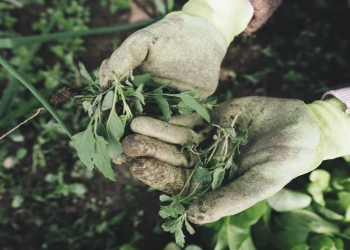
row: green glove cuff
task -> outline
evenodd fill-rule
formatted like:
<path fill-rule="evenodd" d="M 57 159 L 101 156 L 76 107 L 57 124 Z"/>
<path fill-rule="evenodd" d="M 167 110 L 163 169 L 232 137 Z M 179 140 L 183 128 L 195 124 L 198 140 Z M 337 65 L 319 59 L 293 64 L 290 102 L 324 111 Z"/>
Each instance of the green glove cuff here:
<path fill-rule="evenodd" d="M 227 46 L 233 41 L 234 37 L 244 31 L 252 18 L 254 12 L 253 8 L 248 0 L 191 0 L 185 4 L 181 12 L 194 16 L 200 17 L 204 19 L 216 27 L 224 37 L 227 42 Z M 167 15 L 170 16 L 178 14 L 180 12 L 173 12 Z"/>
<path fill-rule="evenodd" d="M 307 105 L 313 114 L 315 115 L 316 121 L 319 126 L 321 133 L 322 140 L 319 147 L 320 152 L 317 156 L 323 158 L 317 160 L 323 160 L 332 159 L 350 154 L 350 115 L 346 113 L 347 106 L 336 98 L 331 98 L 323 101 L 316 101 L 311 104 Z"/>

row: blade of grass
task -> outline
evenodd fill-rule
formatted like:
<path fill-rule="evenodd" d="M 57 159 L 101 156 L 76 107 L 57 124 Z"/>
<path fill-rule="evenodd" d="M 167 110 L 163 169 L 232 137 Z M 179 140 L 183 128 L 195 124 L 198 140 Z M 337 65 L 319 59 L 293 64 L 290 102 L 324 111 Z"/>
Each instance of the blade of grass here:
<path fill-rule="evenodd" d="M 13 102 L 17 94 L 18 84 L 19 84 L 18 80 L 14 77 L 10 77 L 10 80 L 0 100 L 0 121 L 6 115 L 11 108 Z M 38 51 L 40 49 L 41 43 L 39 43 L 32 45 L 30 49 L 28 54 L 19 67 L 18 71 L 21 73 L 26 71 L 32 60 L 32 59 Z M 56 22 L 53 18 L 52 20 L 47 27 L 43 32 L 43 34 L 47 34 L 51 30 L 55 23 Z"/>
<path fill-rule="evenodd" d="M 1 56 L 0 57 L 0 64 L 6 69 L 16 78 L 36 97 L 51 114 L 65 131 L 70 138 L 72 139 L 72 135 L 62 120 L 56 112 L 51 106 L 42 96 L 38 90 L 30 83 L 20 75 L 20 73 L 7 62 L 6 59 Z"/>
<path fill-rule="evenodd" d="M 51 34 L 43 35 L 32 36 L 22 37 L 15 37 L 0 39 L 0 48 L 8 49 L 12 49 L 21 45 L 26 45 L 31 43 L 40 42 L 42 43 L 59 39 L 65 39 L 74 37 L 78 37 L 94 35 L 104 34 L 122 31 L 124 31 L 149 25 L 160 19 L 158 18 L 153 19 L 146 21 L 137 22 L 135 23 L 125 24 L 109 27 L 93 28 L 93 29 L 73 31 L 55 33 Z"/>

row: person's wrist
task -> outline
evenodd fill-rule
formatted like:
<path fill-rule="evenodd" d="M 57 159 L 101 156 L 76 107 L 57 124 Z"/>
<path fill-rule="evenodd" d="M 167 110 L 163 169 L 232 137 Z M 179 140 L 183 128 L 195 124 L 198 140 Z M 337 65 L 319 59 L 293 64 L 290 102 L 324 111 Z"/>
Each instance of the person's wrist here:
<path fill-rule="evenodd" d="M 235 36 L 243 32 L 249 23 L 253 15 L 254 11 L 253 7 L 248 0 L 190 0 L 184 5 L 182 11 L 179 13 L 184 13 L 190 15 L 200 17 L 202 18 L 217 28 L 224 37 L 227 43 L 227 47 L 231 43 Z M 167 15 L 172 16 L 177 14 L 180 12 L 174 12 Z"/>
<path fill-rule="evenodd" d="M 332 159 L 350 154 L 350 116 L 346 112 L 347 106 L 336 98 L 331 98 L 326 100 L 320 101 L 316 101 L 307 105 L 315 117 L 315 120 L 319 127 L 322 135 L 323 155 L 322 160 Z"/>

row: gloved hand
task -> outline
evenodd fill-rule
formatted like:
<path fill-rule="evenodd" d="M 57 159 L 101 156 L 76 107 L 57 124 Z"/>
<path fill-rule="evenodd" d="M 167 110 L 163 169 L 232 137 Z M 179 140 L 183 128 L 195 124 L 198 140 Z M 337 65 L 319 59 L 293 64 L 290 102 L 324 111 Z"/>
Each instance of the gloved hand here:
<path fill-rule="evenodd" d="M 236 123 L 237 127 L 248 130 L 248 143 L 240 148 L 240 154 L 236 154 L 235 162 L 238 166 L 239 178 L 214 191 L 209 192 L 190 203 L 187 214 L 190 221 L 197 224 L 213 222 L 225 216 L 233 215 L 276 193 L 294 178 L 317 168 L 323 160 L 329 159 L 350 154 L 350 117 L 345 112 L 346 106 L 335 98 L 306 105 L 303 101 L 262 97 L 246 97 L 225 102 L 216 106 L 211 115 L 211 123 L 225 127 L 229 127 L 235 116 L 239 114 Z M 130 171 L 137 178 L 149 185 L 169 193 L 178 193 L 184 184 L 189 175 L 189 167 L 193 165 L 193 157 L 180 151 L 175 145 L 181 145 L 187 142 L 200 142 L 207 137 L 207 131 L 195 132 L 196 125 L 203 125 L 202 119 L 195 114 L 176 118 L 167 123 L 147 117 L 136 117 L 131 124 L 131 129 L 140 135 L 127 136 L 122 143 L 125 154 L 135 158 L 131 165 Z"/>
<path fill-rule="evenodd" d="M 114 74 L 119 78 L 124 72 L 137 68 L 142 73 L 149 73 L 154 81 L 160 84 L 172 83 L 168 86 L 180 91 L 190 90 L 196 90 L 200 97 L 206 97 L 212 94 L 217 87 L 221 63 L 229 44 L 233 40 L 234 36 L 244 31 L 253 15 L 253 9 L 248 0 L 190 0 L 181 11 L 168 14 L 164 19 L 133 34 L 111 55 L 110 59 L 103 61 L 100 70 L 100 83 L 102 87 L 107 87 L 114 79 Z"/>

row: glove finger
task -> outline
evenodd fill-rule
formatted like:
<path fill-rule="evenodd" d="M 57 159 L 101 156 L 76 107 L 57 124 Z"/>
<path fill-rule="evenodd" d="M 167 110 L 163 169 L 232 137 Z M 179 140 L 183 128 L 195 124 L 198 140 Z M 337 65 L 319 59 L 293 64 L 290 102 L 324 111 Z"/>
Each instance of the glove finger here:
<path fill-rule="evenodd" d="M 104 60 L 101 65 L 99 74 L 100 84 L 102 88 L 107 88 L 114 80 L 114 76 L 120 77 L 128 70 L 133 70 L 142 63 L 145 59 L 148 53 L 148 49 L 150 41 L 148 33 L 140 31 L 135 33 L 125 40 L 120 47 L 115 50 L 109 59 Z"/>
<path fill-rule="evenodd" d="M 148 185 L 169 194 L 178 194 L 182 189 L 185 184 L 191 173 L 191 169 L 186 169 L 178 168 L 152 158 L 141 157 L 139 158 L 135 158 L 133 162 L 131 162 L 130 173 L 136 178 Z M 194 186 L 194 182 L 184 191 L 184 195 Z"/>
<path fill-rule="evenodd" d="M 240 177 L 234 181 L 214 191 L 208 193 L 190 203 L 188 210 L 188 219 L 195 224 L 202 224 L 216 221 L 223 217 L 236 214 L 250 207 L 258 202 L 267 198 L 281 190 L 292 178 L 291 176 L 297 176 L 297 167 L 294 174 L 289 167 L 285 169 L 279 169 L 280 175 L 272 171 L 268 163 L 252 168 Z"/>
<path fill-rule="evenodd" d="M 136 157 L 145 156 L 150 157 L 171 165 L 181 167 L 193 167 L 197 161 L 197 157 L 195 155 L 188 152 L 181 152 L 177 146 L 165 143 L 143 135 L 133 134 L 128 136 L 123 140 L 122 145 L 123 150 L 126 155 L 130 157 Z"/>
<path fill-rule="evenodd" d="M 196 144 L 204 140 L 205 138 L 204 134 L 199 134 L 195 132 L 189 128 L 175 125 L 162 121 L 148 117 L 137 117 L 132 120 L 130 126 L 132 131 L 136 133 L 151 137 L 164 142 L 173 144 L 182 145 L 187 143 L 192 142 Z"/>
<path fill-rule="evenodd" d="M 123 165 L 127 163 L 132 161 L 134 159 L 132 158 L 127 155 L 123 153 L 121 155 L 116 158 L 111 159 L 112 162 L 117 165 Z"/>

